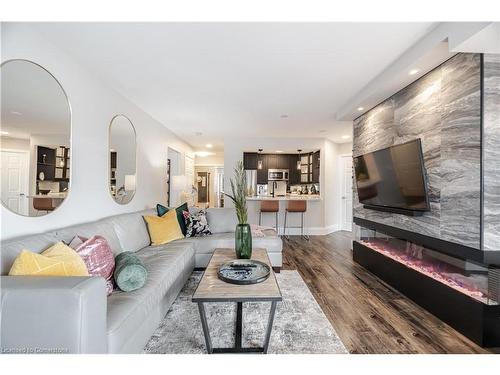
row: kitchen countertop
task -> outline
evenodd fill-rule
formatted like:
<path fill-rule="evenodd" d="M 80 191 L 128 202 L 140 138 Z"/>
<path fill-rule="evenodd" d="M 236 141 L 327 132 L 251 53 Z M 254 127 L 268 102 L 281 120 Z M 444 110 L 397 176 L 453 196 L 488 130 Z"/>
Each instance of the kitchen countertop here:
<path fill-rule="evenodd" d="M 247 201 L 251 201 L 272 200 L 284 200 L 282 201 L 291 200 L 302 200 L 321 201 L 322 199 L 321 195 L 317 194 L 311 195 L 302 194 L 304 195 L 294 194 L 287 194 L 284 196 L 277 196 L 273 197 L 269 195 L 256 196 L 246 197 Z"/>

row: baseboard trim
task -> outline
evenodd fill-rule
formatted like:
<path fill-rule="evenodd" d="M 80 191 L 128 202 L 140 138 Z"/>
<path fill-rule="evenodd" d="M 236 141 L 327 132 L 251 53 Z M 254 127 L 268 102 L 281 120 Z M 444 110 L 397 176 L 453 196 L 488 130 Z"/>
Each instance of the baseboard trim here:
<path fill-rule="evenodd" d="M 332 226 L 322 227 L 305 227 L 304 230 L 304 234 L 307 235 L 326 235 L 341 230 L 339 225 L 330 225 Z M 289 235 L 299 235 L 302 233 L 301 232 L 300 228 L 287 228 L 286 234 Z M 283 235 L 283 229 L 281 226 L 278 234 Z"/>

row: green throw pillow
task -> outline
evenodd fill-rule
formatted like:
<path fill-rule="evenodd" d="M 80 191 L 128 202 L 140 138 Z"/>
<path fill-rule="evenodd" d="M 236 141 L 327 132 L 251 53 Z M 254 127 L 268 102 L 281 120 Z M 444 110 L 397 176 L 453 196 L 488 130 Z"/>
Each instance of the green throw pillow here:
<path fill-rule="evenodd" d="M 189 211 L 187 202 L 176 208 L 177 219 L 182 232 L 185 237 L 186 235 L 187 228 L 186 226 L 183 214 L 183 211 Z M 157 215 L 161 217 L 162 216 L 169 211 L 169 208 L 164 206 L 160 204 L 156 204 Z"/>
<path fill-rule="evenodd" d="M 176 208 L 177 218 L 178 221 L 182 232 L 185 237 L 186 235 L 187 229 L 183 213 L 183 211 L 189 211 L 187 202 Z"/>
<path fill-rule="evenodd" d="M 157 215 L 161 217 L 169 211 L 169 208 L 164 206 L 160 204 L 158 204 L 156 205 Z"/>
<path fill-rule="evenodd" d="M 146 282 L 148 274 L 147 270 L 142 261 L 132 252 L 123 252 L 115 257 L 115 265 L 114 278 L 117 285 L 123 292 L 128 292 L 136 290 L 142 287 Z"/>

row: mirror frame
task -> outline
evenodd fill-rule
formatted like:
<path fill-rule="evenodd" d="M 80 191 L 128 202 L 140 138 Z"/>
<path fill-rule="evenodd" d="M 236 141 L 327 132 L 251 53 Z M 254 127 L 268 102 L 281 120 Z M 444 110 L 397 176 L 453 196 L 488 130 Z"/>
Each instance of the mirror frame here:
<path fill-rule="evenodd" d="M 113 201 L 117 204 L 124 206 L 132 202 L 136 194 L 137 190 L 137 171 L 138 167 L 137 158 L 137 133 L 135 127 L 133 123 L 127 115 L 121 114 L 115 114 L 112 118 L 108 126 L 108 134 L 107 155 L 108 153 L 107 162 L 107 186 L 108 192 Z M 111 184 L 110 186 L 111 175 L 111 130 L 113 122 L 117 117 L 123 117 L 129 122 L 134 134 L 135 168 L 136 186 L 133 194 L 128 202 L 124 202 L 122 203 L 117 201 L 111 192 Z"/>
<path fill-rule="evenodd" d="M 20 214 L 11 210 L 1 200 L 1 204 L 5 210 L 11 213 L 22 217 L 31 218 L 42 218 L 53 213 L 59 209 L 63 205 L 64 205 L 71 193 L 72 188 L 73 172 L 73 161 L 74 157 L 73 142 L 73 113 L 70 99 L 68 94 L 59 80 L 46 68 L 40 64 L 31 60 L 27 59 L 19 58 L 11 58 L 13 59 L 8 59 L 0 63 L 0 71 L 7 63 L 12 62 L 24 62 L 29 63 L 41 69 L 54 79 L 57 84 L 60 88 L 65 97 L 68 108 L 69 116 L 69 145 L 71 152 L 70 164 L 69 173 L 70 173 L 68 185 L 68 193 L 66 197 L 62 201 L 54 210 L 43 215 L 37 216 L 33 216 Z"/>

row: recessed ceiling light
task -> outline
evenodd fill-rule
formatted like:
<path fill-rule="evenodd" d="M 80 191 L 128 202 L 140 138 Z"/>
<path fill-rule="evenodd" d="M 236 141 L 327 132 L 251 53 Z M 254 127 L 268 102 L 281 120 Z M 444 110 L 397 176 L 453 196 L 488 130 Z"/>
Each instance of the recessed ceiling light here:
<path fill-rule="evenodd" d="M 351 137 L 348 135 L 344 135 L 340 137 L 343 139 L 348 139 Z"/>
<path fill-rule="evenodd" d="M 10 133 L 7 131 L 1 131 L 0 134 L 3 135 L 7 135 Z"/>
<path fill-rule="evenodd" d="M 17 111 L 11 111 L 11 114 L 19 116 L 23 114 L 22 113 Z"/>
<path fill-rule="evenodd" d="M 358 107 L 357 110 L 359 111 L 363 111 L 364 109 L 364 107 Z"/>
<path fill-rule="evenodd" d="M 207 148 L 212 148 L 213 146 L 213 145 L 209 143 L 205 145 Z"/>
<path fill-rule="evenodd" d="M 195 132 L 195 135 L 198 136 L 200 136 L 204 133 L 197 131 L 199 132 Z"/>
<path fill-rule="evenodd" d="M 290 117 L 286 114 L 282 114 L 281 116 L 280 114 L 280 118 L 286 118 Z"/>
<path fill-rule="evenodd" d="M 413 69 L 409 71 L 409 75 L 414 75 L 418 73 L 419 71 L 419 69 Z"/>
<path fill-rule="evenodd" d="M 279 153 L 283 153 L 283 151 L 281 150 L 277 150 L 274 152 Z"/>

